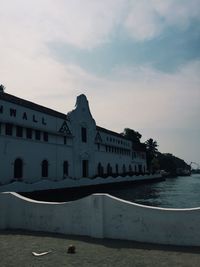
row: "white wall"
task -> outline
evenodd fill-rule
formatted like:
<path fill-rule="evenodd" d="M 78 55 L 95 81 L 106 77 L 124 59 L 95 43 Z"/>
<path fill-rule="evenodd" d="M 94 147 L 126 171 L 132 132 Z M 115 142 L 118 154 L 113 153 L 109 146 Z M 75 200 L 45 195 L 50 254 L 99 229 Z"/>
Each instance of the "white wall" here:
<path fill-rule="evenodd" d="M 115 135 L 112 135 L 112 131 L 110 134 L 99 130 L 96 131 L 100 134 L 102 140 L 103 141 L 99 143 L 100 145 L 100 150 L 97 149 L 97 145 L 96 143 L 95 157 L 95 161 L 96 175 L 97 173 L 97 167 L 100 162 L 104 169 L 104 173 L 107 173 L 107 164 L 110 163 L 113 173 L 116 173 L 116 163 L 118 166 L 118 171 L 119 173 L 123 173 L 123 166 L 124 164 L 126 168 L 126 172 L 129 172 L 129 164 L 132 168 L 133 173 L 135 170 L 135 165 L 138 172 L 138 165 L 142 165 L 142 170 L 147 169 L 146 163 L 146 159 L 141 159 L 143 158 L 139 157 L 140 153 L 136 153 L 137 157 L 132 158 L 132 154 L 133 152 L 132 147 L 132 143 L 131 141 L 121 137 L 121 138 Z M 125 149 L 130 151 L 130 155 L 113 152 L 106 151 L 105 145 L 106 146 L 115 147 L 121 149 Z M 141 152 L 144 153 L 145 155 L 145 152 Z"/>
<path fill-rule="evenodd" d="M 3 106 L 3 113 L 0 113 L 0 118 L 1 122 L 7 122 L 23 126 L 24 127 L 28 127 L 54 133 L 56 134 L 62 125 L 63 121 L 63 119 L 44 113 L 34 110 L 30 108 L 25 107 L 18 104 L 11 103 L 7 101 L 0 99 L 0 106 Z M 16 111 L 16 116 L 10 116 L 10 109 L 15 109 Z M 25 111 L 27 118 L 28 119 L 23 119 L 23 115 Z M 35 120 L 38 122 L 33 122 L 33 116 L 35 116 Z"/>
<path fill-rule="evenodd" d="M 23 163 L 23 181 L 30 183 L 37 181 L 41 179 L 41 164 L 43 160 L 47 160 L 49 164 L 48 179 L 51 180 L 62 180 L 63 176 L 63 161 L 69 161 L 69 176 L 73 176 L 74 168 L 73 164 L 72 151 L 73 139 L 68 138 L 66 146 L 64 143 L 64 136 L 59 131 L 65 121 L 61 116 L 61 118 L 41 112 L 16 104 L 0 99 L 0 107 L 3 106 L 3 113 L 0 113 L 1 132 L 0 137 L 0 184 L 6 184 L 13 180 L 14 176 L 14 161 L 18 158 L 22 159 Z M 13 124 L 13 136 L 5 135 L 5 123 L 9 123 Z M 23 137 L 16 137 L 16 125 L 23 126 Z M 29 127 L 33 130 L 32 139 L 27 139 L 25 129 Z M 41 140 L 39 141 L 35 139 L 35 130 L 41 130 Z M 43 131 L 48 132 L 48 142 L 44 142 L 42 137 Z M 10 109 L 16 109 L 16 116 L 10 116 Z M 22 118 L 25 111 L 28 120 Z M 71 127 L 70 122 L 67 121 L 69 128 Z"/>
<path fill-rule="evenodd" d="M 71 127 L 73 136 L 74 136 L 73 141 L 73 162 L 75 166 L 74 171 L 74 175 L 72 175 L 76 178 L 81 178 L 82 176 L 82 161 L 84 160 L 88 160 L 89 164 L 88 169 L 88 176 L 91 177 L 95 175 L 95 168 L 94 159 L 95 161 L 94 153 L 95 147 L 94 143 L 96 131 L 96 125 L 95 121 L 92 116 L 89 108 L 89 104 L 87 99 L 85 95 L 81 95 L 77 97 L 77 100 L 75 108 L 75 109 L 68 113 L 68 117 L 71 123 Z M 87 136 L 87 142 L 83 142 L 81 136 L 81 129 L 82 127 L 86 128 Z"/>
<path fill-rule="evenodd" d="M 63 162 L 68 160 L 69 166 L 69 176 L 78 179 L 83 177 L 83 169 L 82 164 L 84 159 L 88 161 L 88 173 L 84 176 L 92 177 L 97 175 L 97 168 L 99 161 L 103 165 L 105 174 L 108 163 L 112 166 L 113 173 L 116 173 L 116 164 L 118 164 L 118 172 L 123 174 L 123 165 L 125 165 L 127 173 L 131 164 L 133 172 L 136 166 L 141 165 L 146 168 L 146 160 L 139 158 L 132 158 L 132 153 L 129 155 L 112 153 L 110 152 L 97 151 L 97 144 L 95 144 L 95 137 L 98 131 L 101 136 L 104 145 L 114 146 L 114 147 L 132 150 L 132 142 L 104 129 L 102 132 L 96 128 L 96 123 L 91 114 L 88 101 L 85 95 L 81 95 L 77 97 L 76 108 L 66 115 L 59 113 L 51 112 L 40 107 L 39 111 L 32 109 L 32 105 L 27 103 L 28 107 L 21 106 L 19 99 L 16 104 L 0 99 L 0 184 L 10 183 L 14 177 L 14 162 L 19 157 L 23 162 L 23 175 L 22 180 L 28 183 L 32 183 L 41 179 L 41 164 L 43 160 L 47 160 L 49 165 L 48 180 L 62 180 L 63 176 Z M 72 135 L 68 135 L 67 146 L 64 142 L 64 133 L 59 132 L 65 121 Z M 45 142 L 41 136 L 41 141 L 35 140 L 35 130 L 48 133 L 48 142 Z M 5 123 L 11 123 L 13 126 L 13 132 L 12 136 L 6 135 L 5 130 Z M 81 136 L 81 127 L 87 128 L 87 142 L 83 142 Z M 23 126 L 23 137 L 17 137 L 16 135 L 16 126 Z M 34 131 L 31 139 L 26 139 L 26 128 L 30 128 Z M 36 109 L 39 107 L 35 106 Z"/>
<path fill-rule="evenodd" d="M 56 144 L 48 142 L 48 143 L 38 141 L 23 139 L 18 140 L 17 138 L 5 136 L 0 138 L 0 148 L 2 153 L 0 153 L 0 172 L 1 178 L 0 182 L 3 184 L 8 183 L 14 178 L 14 161 L 18 158 L 22 159 L 23 163 L 23 181 L 30 183 L 36 182 L 42 178 L 41 169 L 41 164 L 43 160 L 47 160 L 49 164 L 49 173 L 48 178 L 44 179 L 53 180 L 61 180 L 63 177 L 63 163 L 65 160 L 69 162 L 69 175 L 73 176 L 73 169 L 72 150 L 72 146 L 62 145 Z"/>
<path fill-rule="evenodd" d="M 0 229 L 20 229 L 79 235 L 85 235 L 93 237 L 104 238 L 123 239 L 154 243 L 175 245 L 200 246 L 200 233 L 199 229 L 200 215 L 200 208 L 186 209 L 165 209 L 145 206 L 121 200 L 106 194 L 95 194 L 76 201 L 64 203 L 49 203 L 33 201 L 29 199 L 22 197 L 15 193 L 0 193 Z"/>

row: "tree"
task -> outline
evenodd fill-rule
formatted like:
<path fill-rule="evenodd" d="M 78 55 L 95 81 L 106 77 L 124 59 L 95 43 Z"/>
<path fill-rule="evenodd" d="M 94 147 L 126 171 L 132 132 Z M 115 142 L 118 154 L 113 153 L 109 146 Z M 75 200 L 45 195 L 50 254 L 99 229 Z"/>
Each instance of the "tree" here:
<path fill-rule="evenodd" d="M 154 165 L 155 160 L 154 159 L 156 158 L 158 150 L 157 148 L 158 146 L 157 141 L 155 141 L 151 138 L 149 139 L 145 142 L 146 146 L 147 154 L 147 164 L 148 168 L 150 171 L 154 171 L 155 170 Z"/>
<path fill-rule="evenodd" d="M 124 133 L 121 133 L 123 136 L 132 141 L 138 143 L 140 143 L 140 139 L 142 136 L 140 133 L 134 130 L 129 128 L 125 128 L 123 132 Z"/>
<path fill-rule="evenodd" d="M 147 150 L 152 156 L 155 156 L 158 150 L 157 148 L 158 146 L 157 141 L 155 141 L 151 138 L 149 139 L 145 142 Z"/>
<path fill-rule="evenodd" d="M 183 160 L 177 157 L 172 154 L 168 153 L 158 153 L 157 157 L 159 161 L 160 167 L 161 169 L 166 171 L 169 172 L 172 177 L 177 176 L 177 174 L 182 174 L 182 176 L 185 172 L 187 175 L 189 174 L 191 169 L 189 165 Z"/>

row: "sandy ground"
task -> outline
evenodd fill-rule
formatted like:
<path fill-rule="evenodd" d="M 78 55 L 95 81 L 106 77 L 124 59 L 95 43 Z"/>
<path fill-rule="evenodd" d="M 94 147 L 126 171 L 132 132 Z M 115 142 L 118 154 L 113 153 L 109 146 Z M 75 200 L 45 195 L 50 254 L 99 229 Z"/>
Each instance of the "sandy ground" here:
<path fill-rule="evenodd" d="M 51 266 L 55 267 L 70 266 L 90 266 L 94 267 L 99 266 L 107 266 L 116 267 L 120 266 L 133 267 L 165 267 L 200 267 L 200 247 L 187 247 L 165 246 L 140 243 L 130 241 L 126 241 L 105 239 L 101 240 L 92 238 L 50 234 L 18 231 L 0 231 L 0 267 L 10 267 L 14 266 L 21 267 L 42 267 Z M 52 253 L 39 257 L 32 256 L 32 251 L 38 252 L 42 252 L 52 250 Z M 76 245 L 76 254 L 68 254 L 67 249 L 70 244 Z"/>

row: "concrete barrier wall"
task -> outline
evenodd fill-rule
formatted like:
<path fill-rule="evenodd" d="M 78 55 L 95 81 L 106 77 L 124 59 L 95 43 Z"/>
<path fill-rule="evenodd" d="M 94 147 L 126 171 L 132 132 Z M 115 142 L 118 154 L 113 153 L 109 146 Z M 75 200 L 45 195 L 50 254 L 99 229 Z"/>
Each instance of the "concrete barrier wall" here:
<path fill-rule="evenodd" d="M 200 233 L 199 229 L 200 219 L 200 208 L 188 209 L 169 209 L 149 207 L 133 203 L 116 198 L 106 194 L 95 194 L 76 201 L 64 203 L 51 203 L 34 201 L 20 196 L 16 193 L 0 193 L 0 229 L 22 229 L 34 231 L 42 231 L 67 234 L 80 235 L 85 235 L 93 237 L 104 238 L 122 239 L 162 244 L 196 246 L 200 246 Z"/>
<path fill-rule="evenodd" d="M 180 245 L 191 246 L 200 246 L 200 233 L 199 229 L 200 219 L 200 208 L 188 209 L 168 209 L 152 207 L 149 207 L 119 200 L 113 197 L 107 197 L 104 212 L 104 235 L 108 238 L 114 238 L 130 240 L 134 240 L 142 242 L 146 242 L 162 244 Z"/>

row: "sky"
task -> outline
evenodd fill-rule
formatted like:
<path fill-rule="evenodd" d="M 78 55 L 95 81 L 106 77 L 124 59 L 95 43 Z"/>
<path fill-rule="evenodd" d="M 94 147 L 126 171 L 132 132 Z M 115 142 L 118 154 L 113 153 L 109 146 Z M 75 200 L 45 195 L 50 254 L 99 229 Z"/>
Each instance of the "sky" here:
<path fill-rule="evenodd" d="M 91 111 L 97 125 L 119 132 L 128 127 L 140 132 L 142 136 L 141 142 L 153 137 L 158 143 L 160 152 L 173 154 L 183 159 L 188 163 L 193 162 L 200 164 L 200 17 L 200 0 L 56 0 L 0 0 L 0 83 L 6 87 L 6 92 L 51 108 L 61 112 L 66 113 L 74 108 L 76 97 L 80 94 L 85 94 L 89 100 Z"/>

